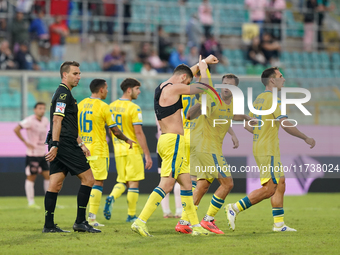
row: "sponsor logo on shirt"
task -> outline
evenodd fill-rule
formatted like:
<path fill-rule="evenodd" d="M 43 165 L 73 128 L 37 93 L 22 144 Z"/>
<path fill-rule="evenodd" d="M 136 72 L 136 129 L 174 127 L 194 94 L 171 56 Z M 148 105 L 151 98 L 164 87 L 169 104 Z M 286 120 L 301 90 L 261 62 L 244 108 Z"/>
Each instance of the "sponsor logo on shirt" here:
<path fill-rule="evenodd" d="M 142 113 L 138 113 L 138 119 L 142 121 Z"/>
<path fill-rule="evenodd" d="M 60 93 L 59 99 L 64 100 L 66 99 L 67 94 L 63 93 L 61 95 Z"/>
<path fill-rule="evenodd" d="M 55 112 L 58 113 L 64 113 L 65 111 L 66 104 L 65 103 L 57 102 L 56 107 L 56 108 Z"/>

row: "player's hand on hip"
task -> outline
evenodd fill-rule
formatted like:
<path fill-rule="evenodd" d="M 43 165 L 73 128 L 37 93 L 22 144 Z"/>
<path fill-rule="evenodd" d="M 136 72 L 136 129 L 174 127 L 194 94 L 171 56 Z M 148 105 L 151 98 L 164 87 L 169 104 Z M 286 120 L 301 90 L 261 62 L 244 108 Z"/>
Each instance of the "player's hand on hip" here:
<path fill-rule="evenodd" d="M 53 146 L 45 156 L 45 159 L 49 162 L 53 161 L 55 158 L 57 154 L 58 148 L 58 147 Z"/>
<path fill-rule="evenodd" d="M 29 149 L 34 150 L 35 147 L 31 144 L 27 142 L 25 142 L 26 147 Z"/>
<path fill-rule="evenodd" d="M 81 147 L 81 148 L 85 155 L 87 157 L 91 156 L 91 154 L 88 148 L 83 144 Z"/>
<path fill-rule="evenodd" d="M 145 156 L 145 162 L 146 160 L 145 165 L 145 169 L 149 170 L 149 168 L 150 170 L 153 164 L 153 162 L 150 155 L 147 156 Z"/>
<path fill-rule="evenodd" d="M 232 136 L 232 140 L 234 145 L 233 148 L 234 149 L 238 148 L 239 146 L 239 141 L 236 136 Z"/>
<path fill-rule="evenodd" d="M 217 64 L 219 61 L 217 57 L 211 54 L 205 59 L 205 62 L 208 64 Z"/>
<path fill-rule="evenodd" d="M 132 149 L 133 145 L 134 142 L 136 145 L 136 142 L 132 140 L 129 139 L 125 142 L 128 143 L 130 145 L 129 149 Z"/>
<path fill-rule="evenodd" d="M 310 148 L 313 148 L 314 147 L 316 143 L 314 139 L 313 138 L 309 138 L 309 137 L 305 139 L 305 142 L 311 146 Z"/>

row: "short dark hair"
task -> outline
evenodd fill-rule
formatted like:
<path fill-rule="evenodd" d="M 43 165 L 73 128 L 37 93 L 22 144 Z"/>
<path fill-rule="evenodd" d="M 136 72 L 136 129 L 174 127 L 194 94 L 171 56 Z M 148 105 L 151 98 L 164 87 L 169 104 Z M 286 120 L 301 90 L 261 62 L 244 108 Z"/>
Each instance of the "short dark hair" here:
<path fill-rule="evenodd" d="M 187 74 L 191 79 L 193 78 L 193 74 L 191 70 L 188 66 L 184 64 L 179 64 L 181 65 L 178 65 L 175 69 L 173 73 L 175 75 Z"/>
<path fill-rule="evenodd" d="M 78 62 L 74 61 L 66 61 L 62 63 L 60 67 L 60 74 L 62 79 L 63 77 L 63 73 L 66 72 L 68 73 L 70 70 L 70 66 L 74 66 L 78 67 L 81 65 Z"/>
<path fill-rule="evenodd" d="M 35 109 L 40 105 L 42 105 L 46 106 L 47 105 L 43 102 L 38 102 L 34 105 L 34 109 Z"/>
<path fill-rule="evenodd" d="M 105 86 L 106 80 L 102 79 L 95 79 L 93 80 L 92 80 L 89 86 L 92 93 L 98 93 L 101 88 Z"/>
<path fill-rule="evenodd" d="M 275 71 L 280 69 L 277 67 L 273 67 L 269 68 L 263 71 L 263 72 L 261 76 L 261 82 L 265 85 L 263 86 L 267 86 L 268 84 L 268 78 L 270 78 L 274 75 L 275 75 L 276 72 Z"/>
<path fill-rule="evenodd" d="M 222 78 L 222 83 L 225 78 L 231 79 L 234 79 L 236 86 L 240 85 L 239 84 L 239 79 L 235 74 L 229 73 L 227 74 L 225 74 Z"/>
<path fill-rule="evenodd" d="M 133 88 L 137 86 L 141 86 L 141 84 L 137 79 L 131 78 L 126 78 L 121 84 L 120 86 L 122 90 L 125 93 L 126 92 L 128 88 Z"/>

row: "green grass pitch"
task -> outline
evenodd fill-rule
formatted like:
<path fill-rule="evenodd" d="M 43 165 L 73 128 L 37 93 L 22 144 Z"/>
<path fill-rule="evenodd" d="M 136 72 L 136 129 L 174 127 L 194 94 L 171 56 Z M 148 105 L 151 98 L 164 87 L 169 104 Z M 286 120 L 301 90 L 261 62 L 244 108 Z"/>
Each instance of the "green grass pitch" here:
<path fill-rule="evenodd" d="M 223 209 L 216 216 L 216 223 L 226 234 L 204 237 L 197 237 L 176 233 L 174 229 L 178 219 L 163 219 L 161 207 L 157 209 L 148 222 L 148 228 L 154 238 L 143 238 L 130 230 L 130 223 L 125 222 L 127 211 L 126 196 L 124 195 L 115 202 L 112 219 L 108 221 L 104 219 L 102 212 L 106 195 L 104 195 L 97 218 L 99 222 L 105 224 L 100 234 L 77 233 L 73 232 L 62 234 L 45 234 L 41 233 L 44 221 L 44 210 L 28 209 L 25 197 L 0 197 L 0 254 L 149 254 L 290 254 L 339 254 L 340 246 L 339 238 L 340 234 L 339 222 L 340 218 L 340 194 L 309 194 L 305 196 L 289 196 L 285 198 L 285 221 L 289 226 L 296 228 L 298 232 L 273 233 L 271 230 L 273 222 L 269 200 L 264 201 L 239 215 L 236 222 L 236 229 L 233 233 L 228 227 Z M 71 230 L 76 216 L 76 196 L 59 196 L 58 204 L 64 206 L 64 209 L 56 209 L 55 220 L 62 229 Z M 203 217 L 207 210 L 212 194 L 207 194 L 202 200 L 198 210 L 199 220 Z M 245 196 L 241 194 L 232 194 L 227 197 L 225 204 L 235 201 Z M 141 195 L 136 213 L 139 213 L 144 205 L 148 195 Z M 36 203 L 43 208 L 43 197 L 36 197 Z M 174 209 L 173 195 L 170 198 L 172 209 Z"/>

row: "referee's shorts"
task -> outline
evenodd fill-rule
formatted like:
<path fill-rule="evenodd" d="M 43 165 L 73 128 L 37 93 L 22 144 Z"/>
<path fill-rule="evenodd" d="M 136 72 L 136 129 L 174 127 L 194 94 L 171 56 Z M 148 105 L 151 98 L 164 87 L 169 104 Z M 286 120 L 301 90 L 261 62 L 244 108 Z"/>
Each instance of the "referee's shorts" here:
<path fill-rule="evenodd" d="M 56 158 L 50 163 L 50 175 L 60 172 L 65 172 L 67 176 L 68 171 L 72 175 L 78 175 L 90 169 L 90 165 L 89 165 L 85 156 L 81 148 L 79 147 L 75 138 L 60 137 L 59 146 Z M 49 145 L 49 151 L 51 147 L 51 141 Z"/>

